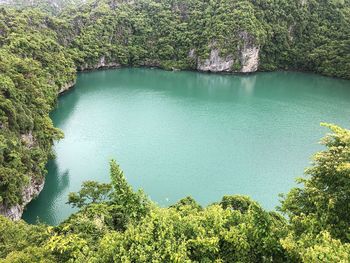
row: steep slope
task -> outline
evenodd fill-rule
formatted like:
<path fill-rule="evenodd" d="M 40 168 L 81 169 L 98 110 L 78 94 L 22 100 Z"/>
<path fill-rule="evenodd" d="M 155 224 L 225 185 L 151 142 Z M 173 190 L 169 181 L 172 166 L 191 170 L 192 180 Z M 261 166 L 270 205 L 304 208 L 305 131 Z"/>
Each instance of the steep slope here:
<path fill-rule="evenodd" d="M 216 72 L 234 72 L 247 73 L 259 70 L 299 70 L 310 71 L 336 77 L 350 78 L 350 0 L 324 1 L 319 0 L 281 1 L 245 0 L 213 0 L 209 1 L 193 0 L 139 0 L 97 0 L 76 6 L 66 6 L 57 16 L 31 8 L 33 1 L 6 1 L 10 3 L 20 3 L 20 9 L 0 8 L 0 173 L 0 213 L 15 219 L 19 218 L 24 207 L 42 188 L 47 160 L 51 155 L 51 143 L 62 135 L 52 124 L 48 114 L 54 106 L 58 93 L 66 90 L 74 84 L 76 70 L 85 70 L 106 67 L 133 66 L 154 66 L 166 69 L 186 69 Z M 54 6 L 57 1 L 44 1 L 37 6 L 45 11 L 47 4 Z"/>

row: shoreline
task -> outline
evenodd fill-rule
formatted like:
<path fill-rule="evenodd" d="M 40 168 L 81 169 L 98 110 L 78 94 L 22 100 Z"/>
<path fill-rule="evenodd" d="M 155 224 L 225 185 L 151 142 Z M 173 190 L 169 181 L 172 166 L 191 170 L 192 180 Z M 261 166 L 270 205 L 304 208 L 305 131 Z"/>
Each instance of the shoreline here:
<path fill-rule="evenodd" d="M 196 69 L 166 69 L 162 67 L 158 66 L 147 66 L 143 65 L 139 66 L 132 66 L 110 65 L 103 66 L 93 65 L 93 66 L 85 68 L 81 70 L 77 69 L 76 74 L 74 80 L 71 81 L 62 86 L 59 90 L 57 96 L 61 96 L 69 91 L 75 87 L 77 79 L 77 74 L 82 73 L 98 71 L 105 70 L 122 69 L 129 68 L 136 68 L 155 69 L 167 71 L 172 71 L 176 72 L 180 71 L 200 73 L 207 74 L 212 74 L 238 76 L 243 76 L 252 75 L 258 73 L 268 73 L 281 72 L 286 73 L 290 72 L 307 74 L 311 74 L 334 79 L 341 80 L 350 81 L 350 80 L 342 78 L 323 75 L 315 72 L 299 70 L 283 70 L 265 71 L 261 71 L 257 70 L 253 72 L 244 72 L 208 71 L 204 71 Z M 23 204 L 17 204 L 10 207 L 6 207 L 4 206 L 0 207 L 0 214 L 1 214 L 13 220 L 17 220 L 21 219 L 23 213 L 26 206 L 27 205 L 40 194 L 44 187 L 45 181 L 46 176 L 43 176 L 41 183 L 39 188 L 38 185 L 32 178 L 30 183 L 23 190 Z"/>

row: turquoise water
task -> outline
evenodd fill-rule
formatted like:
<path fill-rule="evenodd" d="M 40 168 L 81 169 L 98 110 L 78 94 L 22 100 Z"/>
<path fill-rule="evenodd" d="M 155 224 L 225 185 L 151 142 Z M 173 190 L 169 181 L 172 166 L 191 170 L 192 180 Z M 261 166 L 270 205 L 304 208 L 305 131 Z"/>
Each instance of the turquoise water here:
<path fill-rule="evenodd" d="M 267 209 L 273 209 L 278 203 L 278 193 L 285 193 L 292 187 L 296 185 L 294 181 L 310 163 L 310 155 L 323 148 L 317 142 L 328 130 L 320 126 L 320 122 L 331 122 L 349 128 L 350 104 L 350 81 L 328 78 L 311 74 L 278 72 L 247 75 L 225 75 L 190 72 L 171 72 L 153 69 L 126 69 L 99 71 L 79 74 L 76 87 L 60 97 L 57 109 L 50 114 L 55 124 L 65 132 L 65 138 L 55 144 L 56 159 L 47 163 L 48 175 L 44 189 L 37 199 L 28 206 L 23 218 L 32 224 L 37 219 L 50 224 L 57 224 L 75 211 L 66 204 L 68 192 L 79 190 L 81 183 L 85 180 L 109 181 L 109 160 L 113 158 L 121 165 L 129 182 L 135 189 L 142 188 L 156 202 L 163 206 L 167 206 L 186 196 L 190 195 L 203 205 L 219 200 L 225 194 L 246 194 L 258 201 Z"/>

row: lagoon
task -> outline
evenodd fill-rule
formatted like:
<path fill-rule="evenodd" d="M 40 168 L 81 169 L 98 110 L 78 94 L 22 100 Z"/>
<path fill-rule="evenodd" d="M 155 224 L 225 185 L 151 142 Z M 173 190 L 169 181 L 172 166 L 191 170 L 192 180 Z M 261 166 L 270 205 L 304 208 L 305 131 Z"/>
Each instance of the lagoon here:
<path fill-rule="evenodd" d="M 350 112 L 350 81 L 325 77 L 313 74 L 290 72 L 257 73 L 248 75 L 209 74 L 196 72 L 174 72 L 142 68 L 124 68 L 80 73 L 74 88 L 60 96 L 57 107 L 51 115 L 54 124 L 65 132 L 65 138 L 54 144 L 56 158 L 47 164 L 48 173 L 44 189 L 38 197 L 28 205 L 23 217 L 28 223 L 35 223 L 37 219 L 48 224 L 56 225 L 75 211 L 67 203 L 68 193 L 79 190 L 82 182 L 86 180 L 109 181 L 109 160 L 116 159 L 134 189 L 142 188 L 152 200 L 163 206 L 169 206 L 185 196 L 193 196 L 202 206 L 220 200 L 223 195 L 238 194 L 249 195 L 267 209 L 272 211 L 279 203 L 279 194 L 288 192 L 291 187 L 296 186 L 295 178 L 302 176 L 305 168 L 310 165 L 310 156 L 323 148 L 317 143 L 327 131 L 319 122 L 330 122 L 349 128 Z"/>

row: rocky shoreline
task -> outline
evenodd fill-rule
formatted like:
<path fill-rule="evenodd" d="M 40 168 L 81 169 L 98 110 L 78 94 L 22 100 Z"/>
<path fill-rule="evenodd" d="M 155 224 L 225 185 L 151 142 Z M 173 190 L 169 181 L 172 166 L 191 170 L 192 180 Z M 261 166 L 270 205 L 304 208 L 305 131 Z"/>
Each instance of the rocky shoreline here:
<path fill-rule="evenodd" d="M 238 54 L 234 55 L 230 54 L 223 57 L 220 56 L 220 50 L 213 47 L 208 58 L 203 60 L 197 57 L 194 49 L 191 49 L 188 56 L 196 61 L 196 70 L 204 72 L 227 73 L 252 73 L 258 71 L 259 61 L 259 55 L 260 47 L 255 45 L 254 44 L 251 37 L 245 32 L 241 32 L 240 36 L 243 44 L 240 49 Z M 8 207 L 4 205 L 0 205 L 0 214 L 5 216 L 13 220 L 19 220 L 23 213 L 25 206 L 41 192 L 44 186 L 45 178 L 40 179 L 39 181 L 32 178 L 30 184 L 24 188 L 22 196 L 23 204 L 18 204 Z M 96 64 L 92 65 L 86 64 L 76 69 L 81 72 L 101 69 L 114 68 L 120 68 L 121 66 L 118 62 L 106 60 L 105 56 L 102 56 Z M 59 95 L 71 89 L 76 83 L 76 78 L 59 88 L 58 95 Z M 22 140 L 29 148 L 35 139 L 30 133 L 31 136 L 22 135 Z M 147 62 L 142 66 L 150 67 L 159 66 L 154 60 L 152 63 Z M 234 64 L 239 63 L 241 69 L 234 69 Z M 32 142 L 27 143 L 28 140 Z"/>
<path fill-rule="evenodd" d="M 45 182 L 45 178 L 43 178 L 39 180 L 32 178 L 30 184 L 26 187 L 25 187 L 23 192 L 22 195 L 22 204 L 17 204 L 9 207 L 2 205 L 0 205 L 0 214 L 11 219 L 15 221 L 21 219 L 25 206 L 42 191 Z"/>

